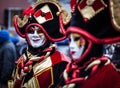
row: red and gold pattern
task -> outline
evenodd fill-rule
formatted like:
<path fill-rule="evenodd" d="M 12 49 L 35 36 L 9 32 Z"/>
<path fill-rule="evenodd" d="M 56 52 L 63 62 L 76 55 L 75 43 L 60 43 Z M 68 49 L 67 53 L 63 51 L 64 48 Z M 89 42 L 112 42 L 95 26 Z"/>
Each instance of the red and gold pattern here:
<path fill-rule="evenodd" d="M 34 16 L 35 18 L 38 22 L 39 23 L 41 24 L 48 21 L 53 19 L 53 16 L 51 11 L 48 5 L 46 5 L 40 9 L 36 12 L 35 12 Z"/>
<path fill-rule="evenodd" d="M 53 71 L 52 67 L 50 67 L 37 74 L 35 76 L 37 83 L 39 86 L 39 88 L 50 88 L 52 84 L 53 86 L 54 82 L 53 75 Z M 41 80 L 42 80 L 42 81 L 41 82 Z"/>
<path fill-rule="evenodd" d="M 104 9 L 104 8 L 108 6 L 103 2 L 105 1 L 102 0 L 81 0 L 77 7 L 78 7 L 79 11 L 83 17 L 84 19 L 84 21 L 88 21 L 89 20 L 93 17 L 98 13 Z M 90 3 L 90 1 L 91 1 L 91 2 Z"/>
<path fill-rule="evenodd" d="M 14 87 L 14 88 L 18 87 L 17 88 L 25 87 L 26 88 L 49 88 L 54 84 L 55 80 L 53 71 L 54 71 L 53 69 L 55 65 L 60 63 L 63 62 L 69 62 L 66 56 L 65 56 L 57 51 L 55 53 L 50 56 L 46 58 L 44 58 L 40 63 L 39 61 L 37 62 L 32 66 L 30 65 L 28 66 L 31 66 L 31 70 L 27 71 L 29 72 L 25 72 L 23 68 L 25 67 L 27 63 L 30 64 L 32 63 L 28 61 L 26 64 L 23 64 L 23 60 L 25 62 L 27 58 L 26 57 L 24 53 L 23 56 L 21 56 L 17 62 L 17 68 L 15 73 L 13 77 L 14 81 L 13 85 Z M 25 77 L 32 69 L 33 73 L 33 75 L 28 81 L 23 84 Z M 24 80 L 21 80 L 22 79 Z"/>

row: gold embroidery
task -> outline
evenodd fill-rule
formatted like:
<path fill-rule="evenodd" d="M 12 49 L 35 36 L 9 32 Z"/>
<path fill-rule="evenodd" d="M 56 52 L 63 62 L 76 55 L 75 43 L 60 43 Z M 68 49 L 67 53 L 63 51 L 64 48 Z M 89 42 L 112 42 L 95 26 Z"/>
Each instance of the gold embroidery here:
<path fill-rule="evenodd" d="M 18 25 L 19 27 L 23 27 L 28 21 L 28 19 L 29 17 L 25 15 L 23 18 L 24 19 L 22 19 L 18 17 Z"/>

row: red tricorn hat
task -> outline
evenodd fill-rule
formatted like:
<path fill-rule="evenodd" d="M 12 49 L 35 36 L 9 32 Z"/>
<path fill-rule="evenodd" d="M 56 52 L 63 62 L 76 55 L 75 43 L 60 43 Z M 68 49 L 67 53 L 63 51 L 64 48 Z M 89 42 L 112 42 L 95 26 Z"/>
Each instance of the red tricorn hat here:
<path fill-rule="evenodd" d="M 43 31 L 45 35 L 49 40 L 54 42 L 62 40 L 66 38 L 66 35 L 65 30 L 67 26 L 68 25 L 70 20 L 70 16 L 65 9 L 63 9 L 60 3 L 55 0 L 38 0 L 35 4 L 26 9 L 23 13 L 21 17 L 16 15 L 14 18 L 14 22 L 15 28 L 17 32 L 21 37 L 25 38 L 26 36 L 25 37 L 26 33 L 26 30 L 30 28 L 32 26 L 37 26 Z"/>

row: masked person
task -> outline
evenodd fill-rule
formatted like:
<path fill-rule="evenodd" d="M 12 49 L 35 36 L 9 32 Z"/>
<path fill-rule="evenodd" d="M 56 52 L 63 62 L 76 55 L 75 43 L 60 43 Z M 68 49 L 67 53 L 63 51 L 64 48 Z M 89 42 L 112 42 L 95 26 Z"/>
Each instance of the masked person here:
<path fill-rule="evenodd" d="M 76 33 L 77 35 L 81 35 L 86 41 L 84 50 L 81 56 L 76 60 L 71 62 L 71 64 L 68 64 L 66 69 L 63 74 L 63 76 L 65 79 L 65 83 L 67 84 L 62 87 L 65 88 L 110 88 L 119 88 L 120 86 L 120 68 L 115 66 L 115 64 L 111 62 L 109 58 L 105 56 L 103 56 L 103 46 L 104 44 L 108 44 L 115 43 L 120 41 L 120 20 L 119 4 L 118 0 L 71 0 L 70 5 L 71 3 L 72 16 L 70 26 L 67 30 L 67 35 L 71 35 L 71 33 Z"/>
<path fill-rule="evenodd" d="M 65 10 L 64 10 L 60 4 L 60 3 L 55 0 L 39 0 L 23 12 L 23 17 L 15 16 L 14 19 L 14 24 L 17 32 L 21 37 L 25 38 L 28 44 L 27 48 L 24 54 L 19 58 L 17 62 L 15 71 L 13 75 L 13 83 L 11 82 L 8 84 L 14 84 L 8 87 L 13 86 L 13 88 L 23 88 L 21 87 L 30 88 L 53 88 L 57 87 L 57 86 L 61 80 L 61 78 L 60 77 L 67 64 L 69 61 L 68 57 L 56 50 L 55 45 L 54 47 L 54 42 L 60 41 L 66 38 L 65 33 L 65 29 L 64 29 L 69 21 L 69 16 Z"/>
<path fill-rule="evenodd" d="M 79 59 L 82 54 L 85 47 L 85 39 L 81 36 L 76 33 L 71 33 L 69 37 L 69 41 L 70 55 L 71 59 L 74 60 Z"/>

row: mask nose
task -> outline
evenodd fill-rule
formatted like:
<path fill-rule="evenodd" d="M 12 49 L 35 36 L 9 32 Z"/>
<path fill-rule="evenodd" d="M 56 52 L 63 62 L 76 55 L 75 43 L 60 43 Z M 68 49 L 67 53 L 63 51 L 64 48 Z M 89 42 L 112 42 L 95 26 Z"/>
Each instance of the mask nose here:
<path fill-rule="evenodd" d="M 74 45 L 75 43 L 72 39 L 69 44 L 70 49 L 74 49 Z"/>

